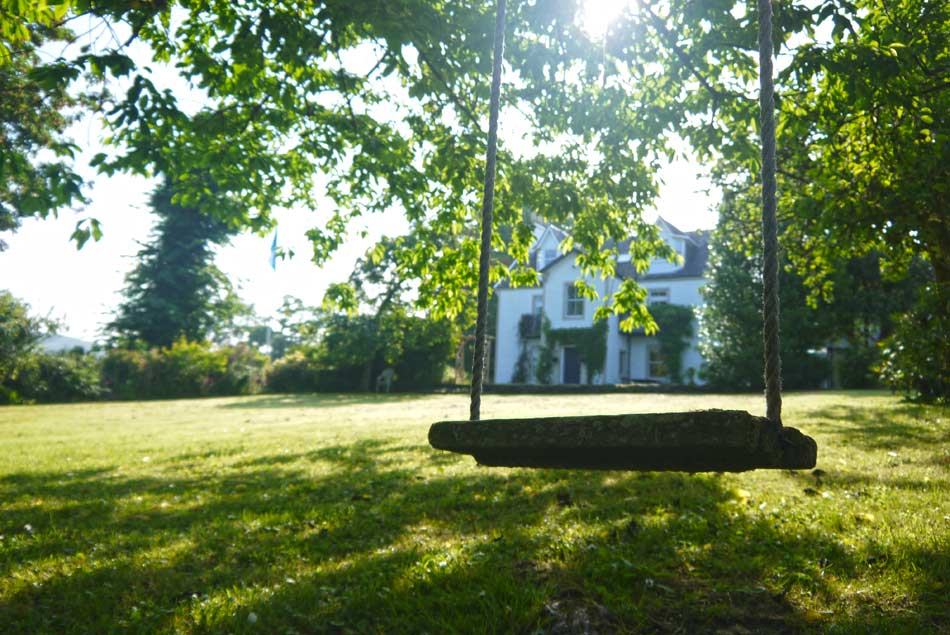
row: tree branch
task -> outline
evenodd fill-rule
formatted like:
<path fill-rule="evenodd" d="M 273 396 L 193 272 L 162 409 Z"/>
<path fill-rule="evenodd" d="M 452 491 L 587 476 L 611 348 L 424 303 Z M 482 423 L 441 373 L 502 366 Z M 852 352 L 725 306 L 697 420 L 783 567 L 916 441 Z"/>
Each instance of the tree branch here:
<path fill-rule="evenodd" d="M 461 100 L 454 92 L 445 77 L 437 67 L 433 64 L 429 58 L 421 48 L 417 47 L 419 59 L 425 64 L 440 83 L 444 86 L 449 98 L 452 102 L 469 120 L 475 127 L 480 134 L 484 134 L 479 123 L 478 119 L 472 110 L 466 105 Z"/>

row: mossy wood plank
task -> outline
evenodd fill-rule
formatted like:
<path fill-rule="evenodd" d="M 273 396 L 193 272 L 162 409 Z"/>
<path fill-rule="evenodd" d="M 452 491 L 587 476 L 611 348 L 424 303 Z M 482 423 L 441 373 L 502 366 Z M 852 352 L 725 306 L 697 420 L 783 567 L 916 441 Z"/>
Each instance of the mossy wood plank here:
<path fill-rule="evenodd" d="M 492 466 L 699 472 L 704 471 L 741 471 L 766 468 L 804 469 L 814 467 L 817 453 L 816 441 L 793 428 L 785 427 L 743 411 L 727 410 L 707 410 L 691 412 L 487 420 L 477 422 L 447 421 L 431 425 L 428 442 L 435 448 L 472 455 L 480 465 Z"/>

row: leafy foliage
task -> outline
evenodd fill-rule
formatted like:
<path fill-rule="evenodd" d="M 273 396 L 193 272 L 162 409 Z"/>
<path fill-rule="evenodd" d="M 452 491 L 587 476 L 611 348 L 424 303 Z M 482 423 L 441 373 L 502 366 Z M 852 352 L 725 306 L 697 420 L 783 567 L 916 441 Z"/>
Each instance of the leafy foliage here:
<path fill-rule="evenodd" d="M 528 382 L 531 369 L 531 360 L 529 351 L 526 345 L 522 342 L 521 350 L 515 364 L 511 379 L 511 383 L 518 384 L 524 384 Z"/>
<path fill-rule="evenodd" d="M 674 384 L 683 384 L 682 368 L 683 364 L 683 354 L 689 346 L 689 341 L 693 334 L 693 307 L 664 303 L 652 304 L 649 309 L 658 327 L 655 337 L 660 345 L 660 351 L 667 369 L 670 382 Z"/>
<path fill-rule="evenodd" d="M 827 278 L 835 284 L 824 296 L 816 296 L 806 285 L 805 279 L 782 257 L 785 266 L 780 268 L 780 298 L 782 314 L 781 345 L 784 384 L 786 388 L 815 388 L 833 376 L 843 387 L 860 388 L 877 383 L 873 369 L 877 360 L 877 341 L 893 332 L 896 316 L 909 310 L 932 273 L 929 265 L 919 259 L 912 261 L 904 271 L 882 271 L 884 264 L 880 253 L 872 252 L 861 257 L 835 260 Z M 757 390 L 762 387 L 763 346 L 761 339 L 761 257 L 756 248 L 760 233 L 755 206 L 756 190 L 740 188 L 727 192 L 720 210 L 720 218 L 711 242 L 710 281 L 702 291 L 706 301 L 701 320 L 701 348 L 707 364 L 702 373 L 713 385 L 728 389 Z M 826 348 L 835 344 L 836 364 L 834 370 L 814 353 Z M 783 246 L 794 239 L 794 231 L 785 223 L 780 238 Z"/>
<path fill-rule="evenodd" d="M 310 393 L 319 391 L 320 379 L 320 364 L 315 358 L 316 349 L 303 349 L 292 352 L 277 359 L 267 373 L 265 385 L 268 392 L 275 393 Z"/>
<path fill-rule="evenodd" d="M 274 206 L 316 208 L 318 190 L 333 200 L 325 222 L 310 232 L 317 262 L 324 262 L 357 220 L 393 208 L 404 211 L 413 237 L 393 251 L 402 275 L 419 280 L 419 303 L 446 317 L 463 312 L 475 279 L 476 242 L 472 228 L 480 184 L 493 4 L 490 0 L 444 3 L 421 0 L 317 3 L 300 8 L 253 0 L 240 6 L 203 2 L 175 9 L 168 3 L 76 3 L 93 16 L 127 23 L 161 63 L 174 60 L 181 73 L 207 96 L 199 110 L 184 107 L 118 46 L 41 65 L 30 75 L 51 89 L 90 73 L 97 77 L 123 77 L 124 89 L 106 115 L 116 149 L 94 161 L 102 171 L 162 172 L 170 177 L 182 203 L 256 231 L 269 226 Z M 672 0 L 656 7 L 641 1 L 627 8 L 603 38 L 592 38 L 577 26 L 578 1 L 518 3 L 511 8 L 504 115 L 525 123 L 525 145 L 501 144 L 497 210 L 496 249 L 521 264 L 510 271 L 495 262 L 492 279 L 530 280 L 524 265 L 532 232 L 523 219 L 526 208 L 571 230 L 567 247 L 580 246 L 582 274 L 612 271 L 616 254 L 604 246 L 635 233 L 643 251 L 671 256 L 639 213 L 657 193 L 654 172 L 662 157 L 672 156 L 667 133 L 683 136 L 724 183 L 742 182 L 757 171 L 756 11 L 737 0 L 706 2 Z M 782 201 L 788 262 L 798 270 L 810 294 L 829 294 L 836 261 L 878 250 L 888 267 L 905 267 L 915 253 L 928 259 L 942 284 L 950 278 L 948 217 L 947 52 L 950 48 L 950 7 L 923 0 L 830 2 L 776 2 L 774 47 L 786 57 L 777 84 Z M 652 326 L 636 281 L 626 281 L 598 314 L 630 315 L 624 326 Z M 325 180 L 325 188 L 312 187 L 317 176 Z"/>
<path fill-rule="evenodd" d="M 764 387 L 763 368 L 764 350 L 762 338 L 762 261 L 758 250 L 750 252 L 747 246 L 757 244 L 760 230 L 754 215 L 755 190 L 728 193 L 720 209 L 720 220 L 711 238 L 709 281 L 703 290 L 705 302 L 700 322 L 701 350 L 706 362 L 702 375 L 713 386 L 735 390 L 760 390 Z M 828 317 L 828 306 L 824 303 L 812 308 L 806 303 L 807 292 L 800 278 L 786 266 L 779 266 L 779 290 L 782 315 L 780 352 L 782 357 L 783 386 L 788 389 L 816 388 L 829 376 L 826 362 L 812 354 L 813 349 L 825 347 L 833 332 Z"/>
<path fill-rule="evenodd" d="M 366 390 L 369 383 L 366 379 L 373 379 L 387 367 L 393 367 L 397 378 L 393 388 L 403 391 L 430 387 L 442 381 L 443 375 L 455 352 L 457 340 L 456 330 L 450 321 L 414 317 L 401 310 L 391 310 L 379 317 L 364 315 L 334 315 L 326 320 L 317 358 L 320 366 L 330 372 L 321 381 L 320 390 Z"/>
<path fill-rule="evenodd" d="M 66 135 L 66 130 L 92 98 L 89 89 L 70 89 L 59 83 L 48 84 L 32 74 L 43 65 L 38 50 L 48 41 L 71 37 L 71 33 L 59 25 L 68 7 L 67 3 L 50 4 L 44 0 L 27 2 L 4 2 L 0 14 L 0 140 L 0 232 L 15 231 L 24 217 L 44 217 L 65 206 L 86 201 L 81 191 L 82 179 L 73 169 L 72 159 L 77 148 Z M 88 237 L 99 230 L 97 224 L 89 225 L 80 220 L 76 237 Z M 7 245 L 0 239 L 0 251 Z"/>
<path fill-rule="evenodd" d="M 101 381 L 99 360 L 94 355 L 73 352 L 53 354 L 34 352 L 24 357 L 19 371 L 14 379 L 7 384 L 6 389 L 23 401 L 39 403 L 54 403 L 92 401 L 99 399 L 104 393 Z"/>
<path fill-rule="evenodd" d="M 275 207 L 327 208 L 327 220 L 310 231 L 316 262 L 325 262 L 357 219 L 394 208 L 403 211 L 410 225 L 410 239 L 398 245 L 393 256 L 403 275 L 419 281 L 419 303 L 443 317 L 464 313 L 474 284 L 477 240 L 473 227 L 484 166 L 483 148 L 494 3 L 487 0 L 441 3 L 426 0 L 347 2 L 336 0 L 299 7 L 255 0 L 240 6 L 205 2 L 174 7 L 165 3 L 78 3 L 93 16 L 131 25 L 132 37 L 151 47 L 156 62 L 174 61 L 179 72 L 204 95 L 199 109 L 179 103 L 181 97 L 159 86 L 145 67 L 136 66 L 121 43 L 46 64 L 35 73 L 50 85 L 63 85 L 88 72 L 108 79 L 121 77 L 124 90 L 104 113 L 115 148 L 93 160 L 103 174 L 124 171 L 167 174 L 181 204 L 257 231 L 269 227 Z M 670 152 L 663 134 L 671 122 L 669 112 L 651 107 L 656 96 L 636 89 L 644 79 L 615 65 L 613 56 L 625 53 L 588 36 L 578 25 L 579 1 L 512 5 L 507 61 L 513 76 L 506 86 L 503 116 L 524 120 L 525 144 L 503 143 L 499 158 L 497 222 L 514 230 L 495 235 L 495 249 L 524 264 L 532 233 L 522 214 L 527 207 L 571 229 L 572 240 L 585 251 L 580 263 L 585 273 L 612 269 L 616 254 L 603 246 L 637 232 L 644 251 L 671 255 L 639 213 L 657 193 L 653 173 L 660 156 Z M 496 262 L 492 278 L 510 275 Z M 523 266 L 510 274 L 515 281 L 524 279 Z M 330 207 L 318 201 L 318 193 L 331 199 Z M 613 298 L 623 305 L 632 295 Z"/>
<path fill-rule="evenodd" d="M 50 320 L 30 315 L 30 307 L 7 291 L 0 289 L 0 403 L 16 403 L 21 397 L 16 388 L 20 373 L 28 366 L 28 362 L 42 336 L 55 329 L 55 324 Z"/>
<path fill-rule="evenodd" d="M 456 330 L 450 322 L 422 318 L 409 315 L 400 309 L 393 309 L 380 316 L 366 315 L 331 314 L 321 320 L 319 342 L 297 346 L 293 352 L 276 361 L 267 376 L 266 387 L 269 392 L 347 392 L 372 390 L 375 378 L 387 367 L 395 371 L 394 389 L 401 392 L 427 389 L 442 382 L 445 370 L 456 350 Z"/>
<path fill-rule="evenodd" d="M 259 348 L 270 342 L 269 354 L 272 360 L 277 360 L 299 347 L 315 342 L 319 335 L 320 326 L 325 315 L 321 308 L 307 306 L 298 298 L 289 295 L 284 297 L 282 303 L 277 312 L 277 328 L 275 329 L 269 324 L 257 324 L 247 328 L 248 343 Z"/>
<path fill-rule="evenodd" d="M 238 299 L 228 279 L 213 263 L 213 247 L 226 241 L 231 231 L 221 220 L 175 203 L 176 197 L 168 182 L 152 194 L 151 205 L 159 220 L 151 241 L 138 253 L 138 263 L 126 277 L 125 300 L 118 308 L 116 317 L 107 327 L 113 342 L 132 345 L 139 341 L 148 347 L 168 347 L 181 338 L 197 342 L 228 333 L 236 317 L 247 313 L 247 309 Z"/>
<path fill-rule="evenodd" d="M 813 270 L 805 277 L 810 286 L 819 288 L 823 275 L 833 270 L 834 258 L 879 251 L 891 267 L 905 267 L 919 254 L 931 262 L 939 282 L 950 283 L 950 233 L 946 220 L 950 212 L 950 90 L 950 69 L 945 62 L 950 51 L 950 5 L 916 0 L 881 3 L 868 0 L 846 5 L 824 4 L 818 16 L 836 23 L 830 42 L 804 45 L 797 49 L 792 65 L 782 74 L 788 85 L 783 113 L 785 205 L 793 220 L 796 249 L 789 252 L 801 270 L 810 262 Z"/>
<path fill-rule="evenodd" d="M 244 345 L 212 349 L 208 344 L 180 339 L 168 347 L 143 350 L 109 349 L 102 363 L 103 384 L 109 397 L 120 399 L 145 399 L 247 394 L 258 392 L 262 384 L 267 358 Z"/>
<path fill-rule="evenodd" d="M 898 321 L 894 333 L 882 343 L 881 378 L 890 386 L 928 402 L 950 403 L 950 347 L 947 343 L 947 337 L 950 332 L 950 286 L 933 283 L 923 294 L 917 306 Z"/>

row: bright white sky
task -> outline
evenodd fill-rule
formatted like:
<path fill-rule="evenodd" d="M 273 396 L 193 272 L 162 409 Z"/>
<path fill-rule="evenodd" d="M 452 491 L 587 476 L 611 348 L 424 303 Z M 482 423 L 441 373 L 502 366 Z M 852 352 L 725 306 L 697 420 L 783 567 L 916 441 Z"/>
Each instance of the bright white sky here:
<path fill-rule="evenodd" d="M 147 242 L 154 219 L 148 211 L 148 195 L 157 183 L 153 180 L 125 175 L 111 177 L 97 176 L 87 168 L 83 172 L 92 179 L 91 203 L 83 210 L 62 210 L 58 218 L 25 221 L 17 233 L 3 235 L 9 247 L 0 254 L 0 289 L 6 289 L 29 304 L 34 312 L 62 320 L 61 333 L 94 341 L 120 301 L 125 276 L 132 267 L 141 243 Z M 399 235 L 407 229 L 404 220 L 396 213 L 371 218 L 364 227 L 358 227 L 332 261 L 320 269 L 310 261 L 311 247 L 303 232 L 320 224 L 326 212 L 318 209 L 314 212 L 287 210 L 277 214 L 280 247 L 295 251 L 295 258 L 278 261 L 276 273 L 268 265 L 272 236 L 240 235 L 218 251 L 217 264 L 238 285 L 242 299 L 254 305 L 257 315 L 272 316 L 286 294 L 296 296 L 308 304 L 320 304 L 328 284 L 346 279 L 355 260 L 382 235 Z M 701 166 L 682 158 L 662 170 L 663 185 L 655 211 L 682 230 L 713 227 L 716 221 L 715 205 L 719 202 L 704 191 L 710 186 L 701 174 Z M 77 163 L 82 167 L 100 148 L 98 122 L 82 121 L 71 132 L 83 151 Z M 77 251 L 69 238 L 78 219 L 90 216 L 101 220 L 104 237 Z M 602 21 L 587 25 L 594 33 L 603 31 Z M 181 83 L 169 73 L 157 73 L 172 84 Z M 358 236 L 360 229 L 368 230 L 365 237 Z"/>

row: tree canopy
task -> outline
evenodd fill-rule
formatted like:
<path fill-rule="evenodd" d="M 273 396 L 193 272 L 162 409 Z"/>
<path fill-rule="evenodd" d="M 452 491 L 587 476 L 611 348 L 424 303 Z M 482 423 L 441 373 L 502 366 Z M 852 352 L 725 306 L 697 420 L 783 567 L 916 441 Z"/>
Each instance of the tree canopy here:
<path fill-rule="evenodd" d="M 85 72 L 122 79 L 129 88 L 107 105 L 105 114 L 114 149 L 93 161 L 106 174 L 121 170 L 170 175 L 178 203 L 216 214 L 230 224 L 261 230 L 270 225 L 275 207 L 316 207 L 322 195 L 335 204 L 324 225 L 310 231 L 316 261 L 321 262 L 340 244 L 352 219 L 398 206 L 406 215 L 414 237 L 397 256 L 405 273 L 428 281 L 419 296 L 440 314 L 457 314 L 475 275 L 475 238 L 438 244 L 432 235 L 459 234 L 473 222 L 481 177 L 493 2 L 438 3 L 421 0 L 320 3 L 286 6 L 260 0 L 241 4 L 202 2 L 182 4 L 76 3 L 75 8 L 127 26 L 132 37 L 150 45 L 155 62 L 171 62 L 204 98 L 200 108 L 188 108 L 118 44 L 35 67 L 31 76 L 43 86 L 60 86 Z M 525 263 L 531 228 L 519 220 L 526 206 L 571 227 L 575 244 L 585 248 L 584 265 L 594 270 L 612 268 L 611 254 L 601 252 L 606 239 L 638 234 L 656 251 L 669 255 L 640 213 L 657 192 L 653 169 L 666 151 L 665 115 L 647 117 L 631 88 L 633 74 L 604 70 L 604 49 L 577 26 L 574 2 L 519 3 L 513 10 L 504 109 L 524 139 L 504 142 L 499 161 L 498 222 L 516 227 L 506 245 L 496 234 L 497 247 Z M 533 279 L 534 273 L 523 267 L 512 274 L 518 280 Z M 326 178 L 319 195 L 314 180 Z M 495 279 L 506 270 L 496 266 Z"/>
<path fill-rule="evenodd" d="M 457 314 L 475 280 L 476 240 L 464 231 L 474 222 L 481 179 L 494 1 L 436 2 L 429 0 L 338 0 L 288 5 L 261 0 L 135 3 L 77 0 L 71 10 L 125 26 L 129 37 L 49 63 L 31 62 L 30 80 L 50 91 L 84 76 L 122 78 L 123 92 L 101 103 L 113 147 L 93 162 L 107 175 L 119 170 L 170 175 L 179 203 L 217 216 L 232 226 L 264 230 L 277 207 L 317 207 L 324 195 L 332 201 L 324 223 L 310 231 L 316 262 L 324 262 L 356 219 L 396 207 L 407 216 L 412 238 L 393 254 L 403 274 L 424 281 L 418 299 L 439 314 Z M 525 264 L 532 233 L 522 219 L 525 208 L 568 228 L 585 272 L 611 273 L 616 259 L 607 240 L 638 237 L 638 265 L 646 266 L 654 253 L 671 256 L 641 213 L 655 198 L 657 165 L 673 153 L 669 135 L 681 135 L 724 182 L 755 173 L 758 160 L 755 3 L 733 0 L 632 2 L 602 38 L 589 36 L 577 24 L 581 0 L 534 0 L 511 4 L 502 117 L 509 125 L 500 147 L 495 222 L 515 229 L 495 234 L 495 249 Z M 795 2 L 775 2 L 774 48 L 782 55 L 778 80 L 780 194 L 788 256 L 812 288 L 829 292 L 833 257 L 879 251 L 889 266 L 905 266 L 913 252 L 926 255 L 944 284 L 950 274 L 947 197 L 950 6 L 925 0 Z M 201 105 L 186 104 L 124 48 L 134 39 L 149 45 L 154 63 L 171 63 L 201 97 Z M 633 279 L 616 290 L 612 311 L 628 313 L 643 299 Z M 47 13 L 3 17 L 35 31 L 56 21 Z M 524 264 L 510 271 L 496 262 L 492 277 L 510 276 L 515 284 L 536 278 Z"/>
<path fill-rule="evenodd" d="M 82 179 L 75 173 L 72 158 L 77 148 L 66 135 L 66 129 L 79 114 L 83 106 L 90 104 L 91 95 L 73 90 L 62 84 L 38 82 L 30 73 L 42 64 L 38 50 L 45 42 L 71 37 L 70 31 L 55 25 L 63 16 L 64 7 L 54 10 L 39 3 L 18 3 L 30 15 L 32 29 L 28 29 L 24 23 L 7 20 L 6 3 L 0 13 L 0 140 L 0 232 L 16 230 L 24 217 L 44 217 L 62 207 L 85 201 L 81 189 Z M 97 225 L 83 228 L 87 236 L 100 230 Z M 6 243 L 0 239 L 0 250 L 5 249 Z"/>

